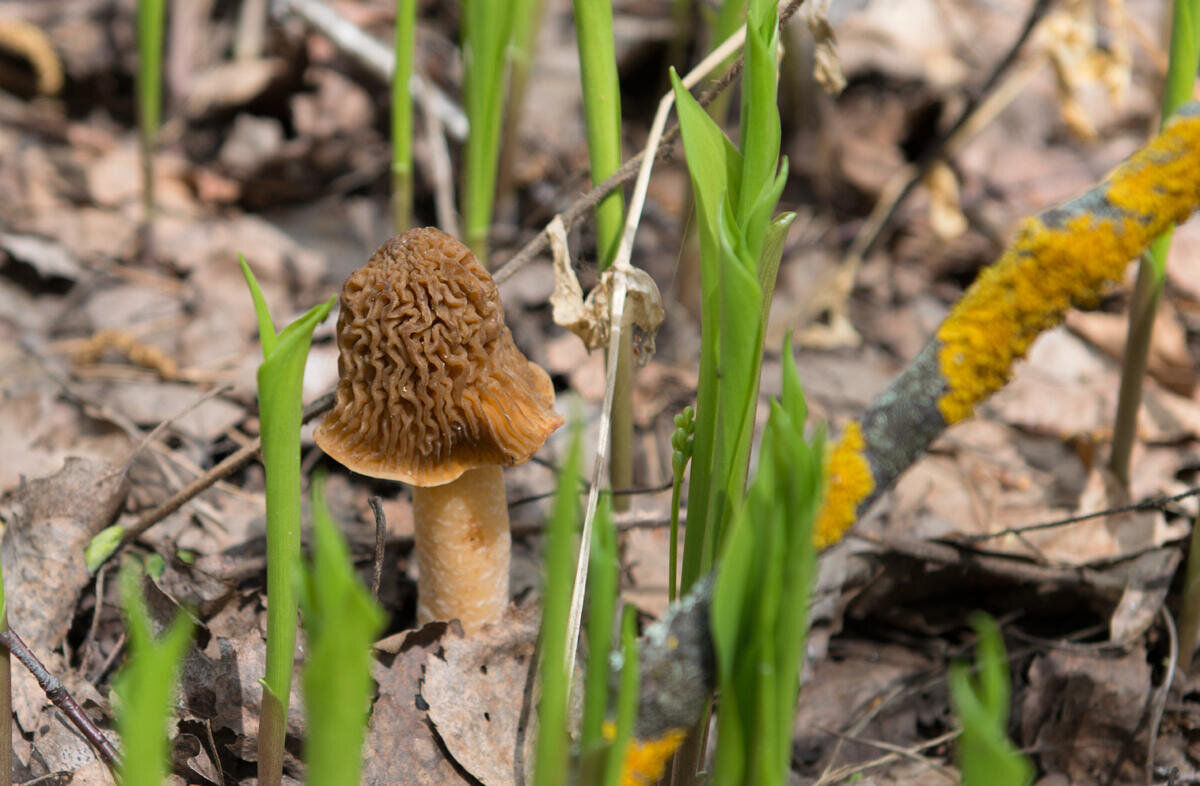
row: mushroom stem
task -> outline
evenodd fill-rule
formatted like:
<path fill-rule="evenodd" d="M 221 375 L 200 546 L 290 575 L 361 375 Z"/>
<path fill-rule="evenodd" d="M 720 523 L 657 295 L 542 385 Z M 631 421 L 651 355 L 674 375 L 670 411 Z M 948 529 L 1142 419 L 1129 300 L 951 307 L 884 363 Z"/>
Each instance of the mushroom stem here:
<path fill-rule="evenodd" d="M 459 619 L 467 633 L 502 617 L 508 605 L 511 540 L 505 492 L 501 466 L 489 465 L 466 471 L 457 480 L 438 486 L 413 488 L 415 550 L 419 573 L 417 623 L 422 624 L 435 620 Z"/>

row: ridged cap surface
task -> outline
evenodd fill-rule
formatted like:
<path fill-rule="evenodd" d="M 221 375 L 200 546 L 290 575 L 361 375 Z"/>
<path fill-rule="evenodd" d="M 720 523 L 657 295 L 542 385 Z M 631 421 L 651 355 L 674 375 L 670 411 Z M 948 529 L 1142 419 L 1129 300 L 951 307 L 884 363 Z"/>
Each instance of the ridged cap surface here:
<path fill-rule="evenodd" d="M 530 458 L 564 420 L 553 411 L 554 390 L 548 375 L 524 356 L 513 342 L 494 281 L 466 246 L 438 229 L 422 228 L 407 231 L 381 246 L 364 267 L 352 274 L 342 289 L 338 322 L 339 378 L 335 406 L 315 431 L 316 443 L 330 456 L 357 473 L 424 486 L 447 484 L 475 466 L 517 464 Z"/>

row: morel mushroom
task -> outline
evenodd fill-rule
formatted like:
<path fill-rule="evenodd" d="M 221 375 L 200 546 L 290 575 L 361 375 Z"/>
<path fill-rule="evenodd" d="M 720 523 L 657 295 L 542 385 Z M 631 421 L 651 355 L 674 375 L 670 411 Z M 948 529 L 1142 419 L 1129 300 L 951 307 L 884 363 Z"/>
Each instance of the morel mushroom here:
<path fill-rule="evenodd" d="M 554 389 L 546 372 L 526 359 L 513 342 L 494 281 L 466 246 L 435 228 L 412 229 L 381 245 L 365 266 L 351 275 L 342 289 L 337 330 L 339 377 L 335 406 L 315 431 L 316 442 L 326 453 L 356 473 L 411 483 L 418 571 L 418 623 L 458 618 L 467 632 L 499 619 L 507 608 L 511 543 L 501 466 L 526 462 L 564 420 L 553 411 Z"/>

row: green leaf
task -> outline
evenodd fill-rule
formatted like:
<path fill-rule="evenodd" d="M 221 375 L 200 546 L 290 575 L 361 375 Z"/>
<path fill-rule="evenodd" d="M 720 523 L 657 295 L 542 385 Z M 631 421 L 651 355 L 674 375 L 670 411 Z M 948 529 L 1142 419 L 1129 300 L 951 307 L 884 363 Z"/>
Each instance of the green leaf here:
<path fill-rule="evenodd" d="M 1029 761 L 1016 750 L 1006 736 L 1009 713 L 1009 682 L 1008 667 L 999 628 L 989 616 L 977 613 L 971 617 L 979 637 L 976 652 L 978 676 L 972 680 L 967 666 L 962 663 L 951 664 L 949 682 L 952 703 L 962 725 L 962 733 L 958 741 L 957 758 L 965 786 L 1024 786 L 1032 781 L 1034 771 Z"/>
<path fill-rule="evenodd" d="M 85 563 L 89 573 L 95 573 L 116 551 L 119 547 L 125 534 L 124 526 L 114 524 L 106 528 L 93 537 L 85 549 Z"/>
<path fill-rule="evenodd" d="M 165 780 L 167 773 L 167 721 L 173 705 L 174 684 L 182 657 L 190 642 L 193 624 L 185 614 L 178 614 L 162 638 L 155 638 L 142 593 L 142 574 L 136 562 L 131 559 L 123 565 L 121 573 L 122 595 L 125 607 L 129 647 L 129 660 L 113 685 L 119 700 L 117 704 L 118 726 L 125 754 L 120 764 L 120 782 L 128 786 L 156 786 Z"/>
<path fill-rule="evenodd" d="M 588 654 L 580 744 L 584 757 L 605 747 L 601 728 L 608 711 L 609 672 L 609 654 L 612 647 L 613 618 L 617 600 L 619 572 L 620 568 L 615 527 L 611 515 L 611 496 L 605 495 L 600 498 L 593 526 L 593 537 L 588 572 L 587 596 L 588 600 L 587 623 Z"/>
<path fill-rule="evenodd" d="M 301 484 L 300 479 L 300 430 L 302 419 L 302 381 L 313 330 L 330 312 L 337 297 L 315 306 L 276 336 L 267 304 L 245 259 L 240 260 L 254 302 L 265 356 L 257 374 L 263 464 L 266 471 L 267 534 L 267 585 L 268 595 L 265 691 L 259 738 L 260 779 L 268 779 L 267 770 L 281 769 L 296 640 L 300 563 Z"/>
<path fill-rule="evenodd" d="M 238 257 L 244 277 L 250 291 L 256 315 L 264 358 L 271 353 L 277 341 L 277 337 L 266 301 L 259 285 L 252 271 L 243 255 L 239 252 Z"/>
<path fill-rule="evenodd" d="M 578 522 L 578 486 L 582 459 L 580 446 L 581 422 L 579 418 L 572 418 L 571 443 L 566 461 L 560 475 L 552 509 L 546 551 L 546 573 L 543 591 L 543 607 L 541 637 L 541 698 L 539 706 L 539 732 L 537 744 L 535 784 L 551 786 L 567 782 L 568 745 L 567 730 L 568 675 L 565 669 L 570 601 L 572 593 Z"/>
<path fill-rule="evenodd" d="M 358 579 L 344 541 L 329 512 L 324 497 L 324 476 L 314 476 L 311 487 L 313 519 L 313 554 L 311 568 L 305 572 L 304 616 L 308 647 L 303 676 L 307 729 L 304 749 L 308 783 L 326 786 L 358 786 L 362 760 L 362 749 L 373 687 L 370 675 L 372 643 L 385 624 L 385 614 Z"/>

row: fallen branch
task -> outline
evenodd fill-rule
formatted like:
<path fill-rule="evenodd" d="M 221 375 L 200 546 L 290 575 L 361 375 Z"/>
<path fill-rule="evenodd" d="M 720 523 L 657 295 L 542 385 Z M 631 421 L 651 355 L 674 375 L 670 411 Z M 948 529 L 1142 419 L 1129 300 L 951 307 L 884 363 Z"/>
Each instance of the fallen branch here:
<path fill-rule="evenodd" d="M 61 710 L 109 767 L 115 769 L 118 763 L 119 757 L 117 750 L 111 741 L 83 711 L 64 684 L 48 670 L 14 630 L 9 628 L 0 633 L 0 646 L 4 647 L 26 667 L 35 678 L 53 704 Z"/>

